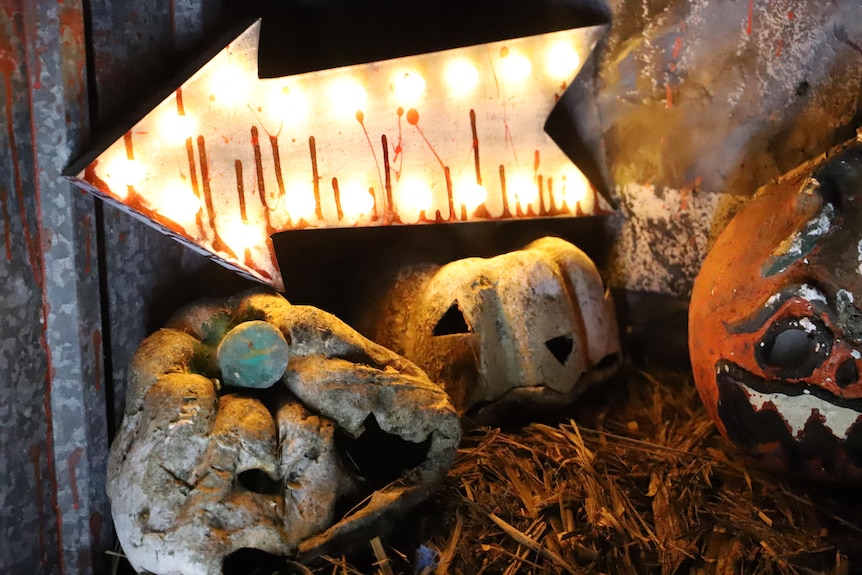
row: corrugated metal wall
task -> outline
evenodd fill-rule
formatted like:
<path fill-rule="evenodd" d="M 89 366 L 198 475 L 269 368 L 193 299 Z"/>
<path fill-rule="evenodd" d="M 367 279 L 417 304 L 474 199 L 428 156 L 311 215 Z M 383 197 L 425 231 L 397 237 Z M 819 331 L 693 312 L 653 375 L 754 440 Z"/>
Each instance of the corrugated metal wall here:
<path fill-rule="evenodd" d="M 90 136 L 124 124 L 123 116 L 177 68 L 190 60 L 214 29 L 227 24 L 221 0 L 2 0 L 0 7 L 0 297 L 0 574 L 106 572 L 113 536 L 104 487 L 105 461 L 111 432 L 122 410 L 124 372 L 135 347 L 175 306 L 201 294 L 234 290 L 237 278 L 118 211 L 102 207 L 60 179 L 60 172 L 91 143 Z M 723 213 L 770 178 L 852 134 L 862 115 L 862 4 L 848 0 L 827 3 L 786 0 L 610 0 L 615 24 L 598 62 L 594 138 L 604 135 L 610 176 L 624 211 L 613 225 L 617 248 L 606 269 L 614 286 L 685 295 Z"/>
<path fill-rule="evenodd" d="M 210 0 L 188 0 L 129 2 L 62 0 L 3 0 L 0 18 L 0 95 L 3 105 L 0 125 L 0 379 L 0 574 L 106 572 L 110 558 L 103 552 L 114 545 L 111 521 L 104 489 L 105 464 L 110 434 L 123 405 L 123 372 L 136 345 L 148 330 L 154 291 L 183 281 L 182 276 L 210 264 L 188 256 L 179 245 L 113 210 L 104 210 L 60 177 L 62 171 L 87 147 L 92 126 L 116 123 L 130 102 L 136 106 L 154 78 L 161 78 L 177 56 L 194 47 L 220 19 L 221 2 Z M 102 236 L 109 238 L 106 249 L 100 249 Z"/>

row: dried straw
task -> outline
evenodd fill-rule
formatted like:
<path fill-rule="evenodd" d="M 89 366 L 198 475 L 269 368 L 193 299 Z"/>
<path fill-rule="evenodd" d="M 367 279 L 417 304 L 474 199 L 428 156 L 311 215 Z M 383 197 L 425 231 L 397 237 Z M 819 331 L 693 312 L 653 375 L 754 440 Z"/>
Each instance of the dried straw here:
<path fill-rule="evenodd" d="M 485 573 L 519 574 L 562 573 L 657 574 L 692 573 L 716 575 L 775 573 L 784 574 L 849 573 L 862 568 L 862 508 L 853 492 L 789 483 L 751 468 L 719 435 L 706 414 L 689 378 L 676 374 L 652 375 L 635 371 L 600 396 L 583 402 L 572 418 L 555 424 L 536 424 L 509 432 L 485 427 L 467 433 L 444 488 L 432 505 L 439 524 L 415 541 L 438 551 L 435 573 L 474 575 Z M 410 551 L 399 554 L 403 561 L 388 561 L 398 544 L 388 545 L 386 536 L 374 546 L 377 573 L 416 572 Z M 315 568 L 318 573 L 354 573 L 343 558 Z"/>

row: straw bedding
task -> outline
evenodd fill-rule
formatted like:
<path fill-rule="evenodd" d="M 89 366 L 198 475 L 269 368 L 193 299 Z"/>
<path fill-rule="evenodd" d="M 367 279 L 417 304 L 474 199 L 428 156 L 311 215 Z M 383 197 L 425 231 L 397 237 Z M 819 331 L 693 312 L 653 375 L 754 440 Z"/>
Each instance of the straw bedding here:
<path fill-rule="evenodd" d="M 348 555 L 318 558 L 308 566 L 282 560 L 247 565 L 249 575 L 324 574 L 534 574 L 759 574 L 862 574 L 862 498 L 854 488 L 795 483 L 760 472 L 721 438 L 701 404 L 690 375 L 647 373 L 630 367 L 614 383 L 579 402 L 577 409 L 558 420 L 510 429 L 478 428 L 466 431 L 456 461 L 438 495 L 390 528 L 390 533 L 357 542 L 357 548 Z M 127 565 L 118 569 L 115 557 L 113 572 L 130 572 Z"/>
<path fill-rule="evenodd" d="M 483 428 L 468 431 L 445 486 L 433 502 L 420 508 L 395 529 L 395 534 L 370 541 L 367 556 L 328 557 L 311 566 L 314 573 L 503 573 L 714 574 L 757 573 L 862 573 L 862 505 L 853 489 L 791 483 L 760 472 L 723 441 L 700 403 L 690 376 L 669 373 L 657 375 L 631 369 L 610 388 L 585 400 L 567 419 L 510 430 Z"/>

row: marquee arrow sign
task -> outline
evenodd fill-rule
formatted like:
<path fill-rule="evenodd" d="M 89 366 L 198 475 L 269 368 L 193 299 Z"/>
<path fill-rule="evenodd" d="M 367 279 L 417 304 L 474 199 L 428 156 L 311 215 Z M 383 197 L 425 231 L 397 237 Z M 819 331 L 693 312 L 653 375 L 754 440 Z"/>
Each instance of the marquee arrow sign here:
<path fill-rule="evenodd" d="M 283 284 L 270 237 L 275 232 L 308 228 L 355 227 L 588 215 L 610 208 L 542 128 L 551 110 L 605 30 L 605 26 L 586 27 L 401 58 L 271 79 L 258 78 L 259 20 L 245 30 L 105 150 L 69 169 L 72 182 L 125 210 L 228 267 L 282 291 Z"/>

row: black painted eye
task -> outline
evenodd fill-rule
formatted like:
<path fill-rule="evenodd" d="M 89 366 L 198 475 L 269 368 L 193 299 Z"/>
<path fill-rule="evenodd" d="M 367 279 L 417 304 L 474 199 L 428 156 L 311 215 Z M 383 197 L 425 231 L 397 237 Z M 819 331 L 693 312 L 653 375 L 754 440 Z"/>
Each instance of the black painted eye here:
<path fill-rule="evenodd" d="M 472 333 L 472 329 L 468 323 L 456 300 L 449 308 L 436 324 L 433 331 L 434 336 L 450 335 L 468 333 Z"/>
<path fill-rule="evenodd" d="M 759 365 L 777 377 L 795 379 L 807 377 L 830 356 L 833 338 L 832 333 L 820 320 L 811 318 L 793 318 L 779 321 L 771 326 L 757 347 L 755 354 Z"/>

